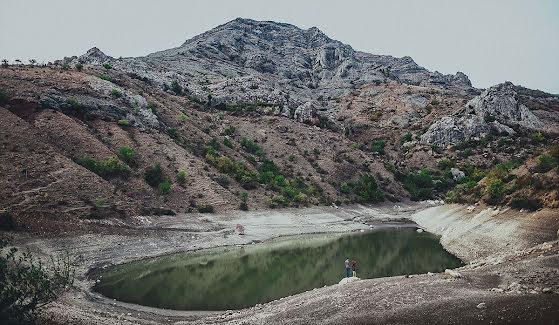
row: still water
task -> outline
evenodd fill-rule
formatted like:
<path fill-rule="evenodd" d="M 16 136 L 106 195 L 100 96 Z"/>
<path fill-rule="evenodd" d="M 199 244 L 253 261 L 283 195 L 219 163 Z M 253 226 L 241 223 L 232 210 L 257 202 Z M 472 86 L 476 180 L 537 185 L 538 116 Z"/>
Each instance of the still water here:
<path fill-rule="evenodd" d="M 327 285 L 338 283 L 346 274 L 344 263 L 346 257 L 357 260 L 357 276 L 361 278 L 372 278 L 440 271 L 460 266 L 461 261 L 443 249 L 436 236 L 425 232 L 419 233 L 411 228 L 386 228 L 370 232 L 353 234 L 329 234 L 286 237 L 270 242 L 239 247 L 233 246 L 169 255 L 112 267 L 96 272 L 92 276 L 101 280 L 93 289 L 108 297 L 122 301 L 160 308 L 183 310 L 220 310 L 244 308 Z"/>

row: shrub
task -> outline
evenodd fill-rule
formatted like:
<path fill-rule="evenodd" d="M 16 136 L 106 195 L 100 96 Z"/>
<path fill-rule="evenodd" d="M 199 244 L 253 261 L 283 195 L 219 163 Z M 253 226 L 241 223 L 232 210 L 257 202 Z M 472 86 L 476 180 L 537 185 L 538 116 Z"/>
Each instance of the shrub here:
<path fill-rule="evenodd" d="M 98 77 L 103 80 L 108 81 L 110 81 L 110 76 L 108 75 L 103 74 L 99 74 Z"/>
<path fill-rule="evenodd" d="M 303 193 L 299 193 L 294 196 L 294 198 L 295 202 L 300 204 L 302 203 L 306 203 L 307 199 L 307 195 Z"/>
<path fill-rule="evenodd" d="M 540 209 L 543 205 L 541 200 L 539 199 L 530 199 L 523 196 L 519 196 L 521 197 L 516 197 L 511 200 L 510 205 L 512 207 L 516 209 L 525 209 L 533 211 Z"/>
<path fill-rule="evenodd" d="M 212 205 L 208 204 L 199 204 L 198 209 L 199 212 L 202 213 L 213 213 L 214 211 L 214 209 Z"/>
<path fill-rule="evenodd" d="M 359 180 L 353 184 L 353 191 L 357 196 L 357 202 L 376 202 L 384 200 L 384 196 L 378 189 L 377 184 L 373 176 L 368 174 L 364 174 L 366 175 L 361 176 Z"/>
<path fill-rule="evenodd" d="M 112 157 L 105 160 L 97 163 L 98 173 L 102 176 L 106 177 L 117 176 L 124 176 L 122 177 L 128 176 L 129 172 L 130 172 L 129 168 L 125 164 L 121 164 L 119 159 L 116 157 Z"/>
<path fill-rule="evenodd" d="M 233 126 L 229 126 L 229 127 L 224 130 L 226 131 L 224 131 L 226 135 L 230 135 L 229 136 L 234 134 L 236 130 L 237 129 Z"/>
<path fill-rule="evenodd" d="M 75 64 L 75 67 L 77 71 L 81 71 L 83 68 L 83 64 L 79 63 Z"/>
<path fill-rule="evenodd" d="M 8 98 L 6 94 L 0 91 L 0 105 L 1 105 L 5 104 L 8 100 Z"/>
<path fill-rule="evenodd" d="M 69 64 L 65 63 L 63 64 L 62 64 L 61 68 L 66 71 L 70 69 L 70 68 Z"/>
<path fill-rule="evenodd" d="M 116 97 L 120 97 L 122 96 L 122 92 L 120 90 L 116 89 L 113 88 L 111 91 L 111 95 L 115 96 Z"/>
<path fill-rule="evenodd" d="M 251 140 L 250 140 L 245 137 L 243 137 L 240 142 L 241 146 L 247 150 L 248 152 L 253 153 L 260 156 L 264 154 L 263 153 L 259 146 Z"/>
<path fill-rule="evenodd" d="M 119 120 L 118 123 L 120 126 L 129 126 L 129 121 L 124 119 L 125 120 Z"/>
<path fill-rule="evenodd" d="M 171 137 L 176 139 L 179 138 L 180 134 L 180 133 L 177 129 L 173 128 L 169 128 L 168 127 L 167 132 Z"/>
<path fill-rule="evenodd" d="M 103 199 L 97 199 L 96 202 L 96 206 L 103 206 L 105 202 L 105 200 Z"/>
<path fill-rule="evenodd" d="M 544 154 L 539 157 L 535 170 L 538 173 L 545 173 L 552 169 L 556 166 L 556 162 L 551 156 Z"/>
<path fill-rule="evenodd" d="M 181 183 L 181 185 L 185 183 L 185 180 L 186 174 L 184 170 L 179 170 L 178 173 L 177 178 L 180 185 Z"/>
<path fill-rule="evenodd" d="M 537 132 L 532 134 L 531 133 L 530 137 L 533 142 L 538 143 L 544 141 L 544 138 L 542 133 L 541 132 Z"/>
<path fill-rule="evenodd" d="M 135 158 L 135 154 L 131 148 L 127 146 L 121 146 L 119 149 L 119 154 L 122 159 L 130 166 L 135 166 L 136 164 Z"/>
<path fill-rule="evenodd" d="M 179 120 L 182 121 L 187 121 L 188 119 L 188 118 L 185 114 L 181 114 L 179 117 Z"/>
<path fill-rule="evenodd" d="M 241 202 L 240 205 L 240 210 L 244 211 L 248 211 L 248 206 L 246 202 Z"/>
<path fill-rule="evenodd" d="M 51 264 L 50 273 L 40 260 L 35 259 L 29 250 L 19 254 L 17 248 L 11 248 L 5 253 L 4 249 L 12 243 L 11 239 L 0 237 L 0 272 L 0 318 L 4 323 L 13 324 L 34 323 L 38 311 L 49 302 L 53 301 L 64 288 L 73 285 L 75 270 L 68 249 L 64 249 L 61 255 L 50 257 Z"/>
<path fill-rule="evenodd" d="M 78 101 L 73 98 L 68 98 L 67 101 L 74 109 L 76 109 L 80 106 L 79 105 Z"/>
<path fill-rule="evenodd" d="M 180 95 L 182 94 L 182 88 L 179 84 L 177 80 L 173 80 L 171 84 L 171 89 L 175 94 Z"/>
<path fill-rule="evenodd" d="M 223 142 L 225 146 L 229 147 L 229 148 L 233 149 L 233 145 L 231 141 L 227 138 L 224 138 Z"/>
<path fill-rule="evenodd" d="M 447 158 L 444 158 L 437 163 L 437 167 L 442 170 L 445 170 L 454 167 L 454 162 L 451 160 Z"/>
<path fill-rule="evenodd" d="M 290 154 L 288 158 L 289 161 L 292 162 L 294 161 L 295 157 L 293 154 Z"/>
<path fill-rule="evenodd" d="M 399 176 L 402 181 L 403 187 L 409 192 L 411 201 L 416 201 L 431 198 L 433 189 L 434 187 L 433 178 L 431 175 L 431 170 L 427 169 L 422 169 L 424 170 L 404 174 Z"/>
<path fill-rule="evenodd" d="M 350 192 L 350 188 L 348 184 L 344 182 L 345 183 L 342 183 L 340 187 L 340 191 L 343 193 L 348 193 Z"/>
<path fill-rule="evenodd" d="M 410 133 L 408 133 L 406 134 L 400 138 L 400 143 L 403 144 L 409 141 L 411 141 L 412 137 L 412 134 Z"/>
<path fill-rule="evenodd" d="M 166 182 L 159 183 L 158 187 L 159 191 L 163 194 L 166 194 L 170 189 L 171 185 L 169 181 L 164 181 Z"/>
<path fill-rule="evenodd" d="M 147 104 L 147 108 L 151 110 L 153 113 L 154 114 L 158 113 L 157 112 L 157 105 L 155 103 L 151 102 L 150 102 Z"/>
<path fill-rule="evenodd" d="M 110 64 L 106 63 L 102 65 L 104 66 L 103 67 L 108 70 L 113 68 L 112 67 Z"/>
<path fill-rule="evenodd" d="M 165 182 L 163 172 L 159 163 L 156 163 L 153 167 L 145 171 L 144 176 L 145 179 L 147 184 L 153 187 L 157 187 L 159 184 Z"/>
<path fill-rule="evenodd" d="M 494 204 L 499 204 L 504 196 L 504 184 L 502 180 L 500 179 L 494 179 L 490 180 L 487 187 L 486 192 L 489 196 L 487 203 Z"/>
<path fill-rule="evenodd" d="M 89 157 L 85 156 L 84 157 L 78 158 L 76 161 L 76 163 L 95 173 L 97 173 L 97 162 L 93 159 Z"/>
<path fill-rule="evenodd" d="M 372 152 L 377 152 L 383 154 L 384 154 L 384 149 L 386 145 L 386 141 L 382 140 L 373 140 L 372 142 L 371 140 L 371 145 L 370 147 Z"/>
<path fill-rule="evenodd" d="M 557 164 L 559 164 L 559 144 L 555 144 L 549 148 L 549 155 L 554 159 Z"/>
<path fill-rule="evenodd" d="M 439 101 L 435 98 L 433 98 L 430 102 L 431 105 L 435 106 L 439 104 Z"/>
<path fill-rule="evenodd" d="M 230 182 L 230 180 L 228 176 L 224 174 L 222 174 L 216 179 L 217 183 L 224 187 L 228 187 Z"/>

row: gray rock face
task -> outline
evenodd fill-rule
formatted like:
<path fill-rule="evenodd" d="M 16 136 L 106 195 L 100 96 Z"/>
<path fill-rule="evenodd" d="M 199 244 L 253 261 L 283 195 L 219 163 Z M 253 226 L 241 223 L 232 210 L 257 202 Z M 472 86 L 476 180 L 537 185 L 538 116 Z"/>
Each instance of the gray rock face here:
<path fill-rule="evenodd" d="M 475 114 L 484 118 L 491 116 L 495 118 L 499 121 L 508 121 L 515 122 L 529 128 L 539 128 L 543 126 L 542 122 L 525 106 L 521 104 L 518 99 L 518 95 L 513 84 L 509 82 L 505 82 L 494 86 L 484 91 L 481 95 L 474 98 L 466 105 L 467 110 L 466 113 L 470 113 L 472 109 Z"/>
<path fill-rule="evenodd" d="M 299 122 L 304 122 L 309 121 L 311 122 L 317 118 L 317 114 L 316 107 L 313 103 L 309 101 L 298 107 L 297 108 L 294 115 L 295 119 Z"/>
<path fill-rule="evenodd" d="M 471 84 L 465 74 L 447 75 L 429 71 L 419 66 L 410 57 L 396 58 L 391 56 L 370 54 L 354 51 L 351 46 L 331 39 L 314 26 L 306 30 L 287 24 L 238 18 L 186 41 L 179 47 L 151 54 L 145 57 L 115 59 L 94 48 L 79 57 L 65 58 L 63 62 L 97 65 L 108 63 L 116 70 L 134 75 L 164 89 L 175 79 L 188 94 L 205 100 L 211 91 L 213 103 L 268 102 L 294 107 L 298 107 L 320 96 L 339 96 L 349 93 L 354 85 L 389 79 L 411 84 L 442 88 L 471 89 Z"/>
<path fill-rule="evenodd" d="M 454 180 L 457 180 L 465 176 L 465 173 L 456 168 L 451 168 L 451 173 Z"/>
<path fill-rule="evenodd" d="M 519 103 L 517 94 L 512 83 L 507 82 L 492 87 L 486 90 L 480 95 L 474 98 L 452 116 L 444 117 L 432 125 L 426 133 L 421 138 L 421 143 L 426 144 L 434 144 L 440 146 L 454 145 L 459 142 L 469 140 L 475 137 L 482 137 L 486 135 L 494 128 L 500 132 L 506 132 L 510 134 L 515 134 L 514 130 L 505 124 L 510 123 L 516 123 L 528 128 L 539 128 L 544 125 L 534 114 L 529 111 L 527 107 Z"/>

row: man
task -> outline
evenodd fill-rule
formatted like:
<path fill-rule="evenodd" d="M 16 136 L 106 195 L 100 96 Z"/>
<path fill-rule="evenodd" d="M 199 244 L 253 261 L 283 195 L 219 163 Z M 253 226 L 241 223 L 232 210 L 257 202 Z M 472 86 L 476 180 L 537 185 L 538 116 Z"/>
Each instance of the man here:
<path fill-rule="evenodd" d="M 346 271 L 346 277 L 349 278 L 350 270 L 350 264 L 349 257 L 346 257 L 345 263 Z"/>

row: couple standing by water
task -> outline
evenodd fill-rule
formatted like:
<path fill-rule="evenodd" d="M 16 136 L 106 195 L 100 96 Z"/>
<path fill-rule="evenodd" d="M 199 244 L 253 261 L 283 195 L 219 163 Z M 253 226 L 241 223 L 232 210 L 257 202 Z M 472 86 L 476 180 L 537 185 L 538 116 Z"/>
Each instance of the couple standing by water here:
<path fill-rule="evenodd" d="M 353 273 L 353 277 L 356 277 L 356 260 L 354 259 L 350 262 L 349 257 L 346 257 L 345 263 L 346 271 L 346 277 L 350 278 L 349 277 L 350 273 L 350 268 L 351 268 Z"/>

